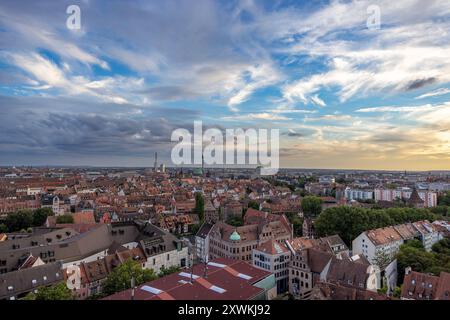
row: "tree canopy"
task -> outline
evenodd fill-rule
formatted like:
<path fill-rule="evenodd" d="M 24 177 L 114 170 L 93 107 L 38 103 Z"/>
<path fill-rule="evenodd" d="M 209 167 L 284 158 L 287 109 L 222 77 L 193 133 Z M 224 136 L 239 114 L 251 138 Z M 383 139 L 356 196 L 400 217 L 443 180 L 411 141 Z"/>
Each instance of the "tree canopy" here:
<path fill-rule="evenodd" d="M 322 201 L 319 197 L 311 196 L 305 196 L 301 201 L 301 207 L 305 217 L 315 217 L 317 216 L 321 213 L 322 209 Z"/>
<path fill-rule="evenodd" d="M 59 283 L 51 286 L 38 288 L 38 292 L 36 293 L 31 292 L 24 297 L 24 300 L 70 300 L 74 299 L 71 290 L 67 288 L 66 284 L 63 282 Z"/>
<path fill-rule="evenodd" d="M 26 230 L 31 227 L 35 226 L 35 227 L 43 225 L 47 219 L 48 216 L 53 215 L 52 208 L 40 208 L 33 211 L 31 210 L 20 210 L 14 213 L 8 214 L 4 223 L 7 232 L 16 232 L 22 230 Z"/>
<path fill-rule="evenodd" d="M 199 221 L 202 222 L 204 221 L 204 200 L 203 195 L 199 192 L 198 191 L 195 195 L 195 204 L 194 213 L 196 213 L 199 217 Z"/>
<path fill-rule="evenodd" d="M 179 272 L 182 269 L 178 266 L 172 266 L 168 268 L 162 266 L 159 273 L 158 272 L 158 277 L 161 277 L 169 275 L 173 273 Z"/>
<path fill-rule="evenodd" d="M 399 280 L 401 282 L 403 281 L 404 273 L 406 267 L 411 267 L 413 271 L 428 273 L 438 276 L 443 271 L 450 272 L 450 239 L 444 239 L 432 246 L 432 251 L 428 252 L 424 250 L 423 246 L 419 246 L 416 241 L 409 241 L 401 246 L 397 256 Z"/>
<path fill-rule="evenodd" d="M 52 216 L 53 214 L 53 212 L 51 208 L 40 208 L 36 210 L 35 210 L 33 214 L 33 226 L 42 226 L 46 221 L 48 216 Z"/>
<path fill-rule="evenodd" d="M 226 222 L 228 224 L 235 227 L 243 226 L 244 225 L 244 221 L 242 217 L 237 216 L 233 216 L 229 218 L 228 218 Z"/>
<path fill-rule="evenodd" d="M 9 232 L 13 232 L 28 228 L 29 227 L 33 225 L 33 212 L 30 210 L 20 210 L 19 212 L 13 213 L 7 215 L 5 223 L 9 231 Z"/>
<path fill-rule="evenodd" d="M 70 224 L 74 223 L 74 219 L 72 215 L 68 214 L 60 216 L 58 216 L 56 218 L 56 223 L 59 224 Z"/>
<path fill-rule="evenodd" d="M 285 214 L 288 219 L 293 226 L 294 234 L 294 236 L 302 236 L 302 233 L 303 219 L 299 217 L 297 213 L 290 212 Z"/>
<path fill-rule="evenodd" d="M 347 245 L 351 245 L 351 241 L 364 231 L 393 225 L 422 220 L 428 220 L 432 221 L 436 220 L 437 216 L 426 209 L 404 208 L 374 209 L 366 209 L 357 207 L 345 206 L 339 206 L 326 209 L 319 216 L 315 222 L 315 227 L 318 235 L 323 236 L 337 234 L 342 238 Z"/>
<path fill-rule="evenodd" d="M 137 286 L 146 282 L 154 280 L 158 277 L 152 269 L 142 269 L 139 263 L 133 260 L 129 259 L 113 270 L 108 276 L 103 284 L 103 294 L 109 295 L 131 288 L 131 279 L 134 278 L 135 280 L 135 285 Z"/>
<path fill-rule="evenodd" d="M 252 200 L 248 202 L 248 208 L 252 208 L 256 210 L 259 210 L 260 206 L 259 206 L 258 202 Z"/>
<path fill-rule="evenodd" d="M 438 196 L 438 205 L 443 206 L 450 206 L 450 191 L 447 191 L 447 192 Z"/>

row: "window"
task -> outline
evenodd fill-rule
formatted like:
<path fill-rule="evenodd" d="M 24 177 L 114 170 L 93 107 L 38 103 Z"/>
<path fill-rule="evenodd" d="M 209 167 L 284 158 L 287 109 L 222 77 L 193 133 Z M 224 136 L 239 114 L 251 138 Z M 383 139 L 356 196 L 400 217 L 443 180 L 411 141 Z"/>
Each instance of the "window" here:
<path fill-rule="evenodd" d="M 167 254 L 167 261 L 171 260 L 170 259 L 170 254 Z"/>

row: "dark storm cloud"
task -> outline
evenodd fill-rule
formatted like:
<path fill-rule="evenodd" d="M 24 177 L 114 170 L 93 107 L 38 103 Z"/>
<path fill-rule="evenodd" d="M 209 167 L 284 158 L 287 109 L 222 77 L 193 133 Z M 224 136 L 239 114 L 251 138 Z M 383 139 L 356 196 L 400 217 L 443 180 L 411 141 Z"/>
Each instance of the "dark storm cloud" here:
<path fill-rule="evenodd" d="M 161 86 L 159 87 L 155 87 L 144 90 L 138 91 L 138 93 L 147 94 L 154 100 L 164 100 L 169 101 L 173 100 L 192 99 L 200 96 L 200 94 L 191 90 L 188 88 L 180 86 Z"/>
<path fill-rule="evenodd" d="M 434 77 L 429 77 L 431 78 L 417 79 L 411 82 L 407 85 L 406 90 L 409 91 L 419 89 L 426 86 L 430 85 L 436 82 L 438 79 Z"/>
<path fill-rule="evenodd" d="M 282 135 L 290 137 L 303 137 L 304 135 L 305 134 L 294 132 L 284 132 L 286 133 L 282 133 Z"/>
<path fill-rule="evenodd" d="M 68 159 L 86 155 L 113 155 L 125 157 L 142 156 L 148 155 L 157 150 L 170 150 L 172 144 L 170 140 L 172 131 L 178 128 L 185 128 L 192 131 L 192 123 L 189 119 L 188 113 L 194 117 L 195 112 L 181 112 L 182 109 L 156 108 L 152 111 L 144 110 L 142 114 L 126 113 L 120 113 L 134 110 L 127 108 L 107 110 L 94 103 L 85 102 L 80 106 L 83 111 L 79 112 L 80 108 L 72 109 L 76 101 L 69 99 L 20 98 L 0 97 L 0 117 L 2 121 L 0 128 L 0 163 L 6 163 L 20 154 L 26 154 L 29 159 L 40 158 L 51 159 L 52 155 Z"/>

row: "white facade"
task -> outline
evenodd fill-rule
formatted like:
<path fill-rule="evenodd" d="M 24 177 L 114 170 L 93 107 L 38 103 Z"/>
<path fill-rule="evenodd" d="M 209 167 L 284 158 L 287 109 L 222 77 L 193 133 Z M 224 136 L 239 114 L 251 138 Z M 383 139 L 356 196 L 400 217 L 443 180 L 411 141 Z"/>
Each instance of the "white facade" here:
<path fill-rule="evenodd" d="M 387 201 L 391 202 L 397 199 L 409 199 L 413 191 L 409 188 L 386 189 L 380 188 L 376 188 L 374 191 L 374 196 L 376 201 Z M 419 190 L 418 193 L 420 197 L 424 202 L 425 207 L 433 207 L 437 206 L 437 193 L 426 190 Z"/>
<path fill-rule="evenodd" d="M 159 273 L 162 267 L 169 268 L 173 266 L 184 267 L 189 267 L 190 265 L 189 257 L 188 252 L 188 248 L 184 246 L 181 250 L 177 250 L 177 249 L 148 257 L 143 268 L 148 269 L 153 269 L 157 273 Z"/>
<path fill-rule="evenodd" d="M 371 264 L 375 264 L 375 259 L 379 254 L 383 253 L 389 256 L 394 257 L 398 251 L 400 247 L 404 242 L 403 239 L 394 241 L 379 245 L 374 244 L 367 235 L 367 232 L 362 232 L 358 237 L 353 240 L 352 245 L 352 254 L 361 254 L 365 256 Z"/>
<path fill-rule="evenodd" d="M 345 198 L 349 200 L 366 200 L 373 199 L 374 197 L 374 193 L 372 190 L 354 189 L 347 187 L 345 190 Z"/>
<path fill-rule="evenodd" d="M 331 184 L 335 183 L 335 178 L 332 176 L 320 176 L 319 179 L 319 183 L 324 184 Z"/>
<path fill-rule="evenodd" d="M 198 259 L 203 262 L 208 262 L 209 260 L 209 236 L 206 236 L 205 238 L 197 236 L 195 238 L 196 243 L 195 244 L 196 250 L 196 254 Z"/>
<path fill-rule="evenodd" d="M 36 187 L 32 188 L 28 187 L 26 191 L 28 196 L 32 196 L 40 194 L 42 191 L 43 190 L 39 187 Z"/>
<path fill-rule="evenodd" d="M 277 293 L 279 294 L 288 291 L 289 283 L 288 284 L 289 277 L 289 273 L 290 251 L 272 255 L 272 254 L 267 253 L 253 248 L 252 252 L 253 258 L 252 263 L 256 268 L 268 271 L 274 274 L 277 285 Z"/>

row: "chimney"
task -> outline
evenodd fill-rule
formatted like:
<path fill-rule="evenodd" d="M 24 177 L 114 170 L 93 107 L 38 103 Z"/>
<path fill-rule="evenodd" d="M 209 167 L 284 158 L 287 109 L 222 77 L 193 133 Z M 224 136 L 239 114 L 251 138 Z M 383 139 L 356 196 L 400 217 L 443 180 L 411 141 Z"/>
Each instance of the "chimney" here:
<path fill-rule="evenodd" d="M 407 275 L 411 273 L 412 269 L 410 266 L 408 267 L 406 267 L 405 270 L 405 275 Z"/>

